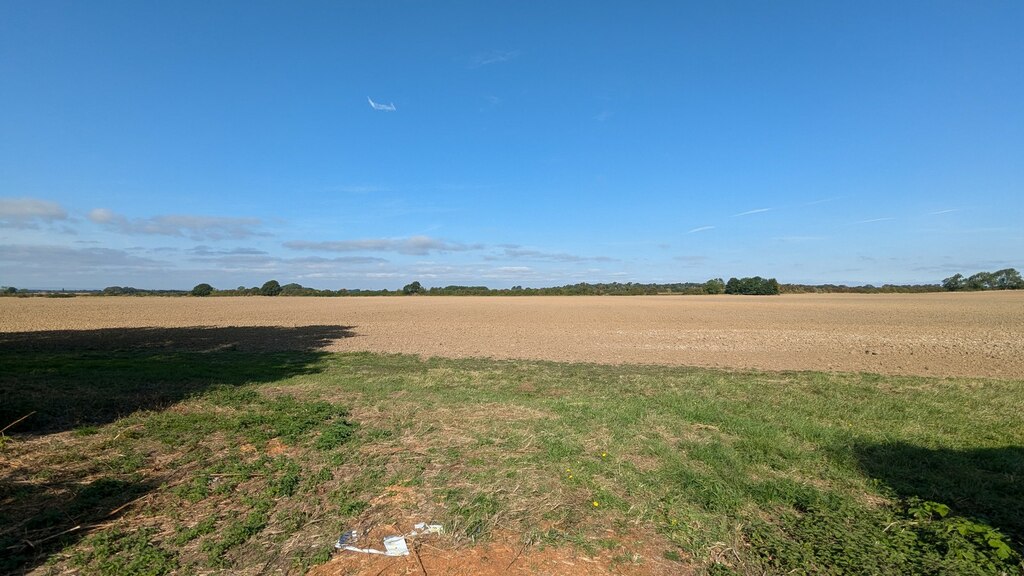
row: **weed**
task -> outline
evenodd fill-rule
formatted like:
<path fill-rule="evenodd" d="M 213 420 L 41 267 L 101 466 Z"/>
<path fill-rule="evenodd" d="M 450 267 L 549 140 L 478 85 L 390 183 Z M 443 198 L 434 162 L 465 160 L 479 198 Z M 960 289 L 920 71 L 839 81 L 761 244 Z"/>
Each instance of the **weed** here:
<path fill-rule="evenodd" d="M 213 532 L 215 525 L 217 519 L 213 516 L 208 516 L 191 528 L 183 528 L 177 531 L 171 542 L 177 546 L 181 546 L 209 533 Z"/>
<path fill-rule="evenodd" d="M 154 544 L 151 540 L 153 529 L 142 529 L 129 533 L 116 530 L 99 533 L 86 539 L 81 550 L 72 555 L 71 564 L 85 571 L 100 575 L 120 576 L 126 574 L 157 576 L 170 573 L 176 569 L 178 565 L 173 554 Z"/>

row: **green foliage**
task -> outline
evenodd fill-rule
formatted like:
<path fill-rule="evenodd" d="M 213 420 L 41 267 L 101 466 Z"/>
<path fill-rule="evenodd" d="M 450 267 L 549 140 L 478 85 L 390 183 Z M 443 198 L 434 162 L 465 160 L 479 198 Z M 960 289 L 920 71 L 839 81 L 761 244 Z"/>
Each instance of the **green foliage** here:
<path fill-rule="evenodd" d="M 739 279 L 734 277 L 729 279 L 724 288 L 724 293 L 729 294 L 754 295 L 776 295 L 780 293 L 780 284 L 773 278 L 766 279 L 758 276 Z"/>
<path fill-rule="evenodd" d="M 208 560 L 213 566 L 226 567 L 230 564 L 224 556 L 230 550 L 243 544 L 263 530 L 269 521 L 269 511 L 273 503 L 268 497 L 257 501 L 253 509 L 243 520 L 233 520 L 219 532 L 221 538 L 205 542 L 202 548 L 208 555 Z"/>
<path fill-rule="evenodd" d="M 72 556 L 71 564 L 89 573 L 107 576 L 137 575 L 142 576 L 158 576 L 171 573 L 177 569 L 178 565 L 173 554 L 152 543 L 151 539 L 154 533 L 153 529 L 144 529 L 129 533 L 116 530 L 96 533 L 85 541 L 85 550 L 77 552 Z"/>
<path fill-rule="evenodd" d="M 179 529 L 171 541 L 175 546 L 182 546 L 202 536 L 213 533 L 216 521 L 216 517 L 212 515 L 208 516 L 192 527 Z"/>
<path fill-rule="evenodd" d="M 945 290 L 952 291 L 1015 290 L 1024 288 L 1024 280 L 1018 271 L 1012 268 L 1008 268 L 993 272 L 979 272 L 966 278 L 960 273 L 943 280 L 942 286 Z"/>
<path fill-rule="evenodd" d="M 725 292 L 726 284 L 721 278 L 713 278 L 715 279 L 710 279 L 703 284 L 703 291 L 707 294 L 721 294 Z"/>
<path fill-rule="evenodd" d="M 420 294 L 426 292 L 422 286 L 419 281 L 415 281 L 403 287 L 402 293 L 406 295 Z"/>
<path fill-rule="evenodd" d="M 270 280 L 265 282 L 259 290 L 259 294 L 263 296 L 276 296 L 280 294 L 283 290 L 280 284 L 275 280 Z"/>
<path fill-rule="evenodd" d="M 213 288 L 210 284 L 202 283 L 197 285 L 191 290 L 190 295 L 200 297 L 208 296 L 213 293 Z"/>
<path fill-rule="evenodd" d="M 818 499 L 806 507 L 781 511 L 778 522 L 774 524 L 763 521 L 753 522 L 746 531 L 753 549 L 771 573 L 838 575 L 882 575 L 1007 574 L 1017 571 L 1019 559 L 1002 534 L 993 528 L 962 517 L 950 516 L 950 508 L 943 504 L 912 499 L 910 505 L 901 513 L 894 514 L 886 509 L 867 509 L 839 501 L 830 502 Z"/>

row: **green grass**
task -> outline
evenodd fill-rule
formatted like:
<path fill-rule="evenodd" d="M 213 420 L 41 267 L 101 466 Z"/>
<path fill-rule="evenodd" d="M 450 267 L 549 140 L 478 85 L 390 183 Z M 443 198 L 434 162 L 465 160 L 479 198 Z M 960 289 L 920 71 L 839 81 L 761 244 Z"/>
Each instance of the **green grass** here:
<path fill-rule="evenodd" d="M 88 532 L 64 534 L 0 562 L 0 573 L 45 564 L 90 574 L 303 567 L 326 559 L 324 551 L 342 529 L 402 509 L 446 526 L 451 545 L 485 539 L 496 529 L 516 531 L 537 545 L 619 550 L 606 529 L 640 529 L 650 536 L 650 559 L 693 564 L 707 574 L 1020 574 L 1024 532 L 1024 382 L 798 373 L 729 372 L 680 368 L 584 365 L 518 361 L 450 360 L 367 354 L 251 354 L 240 352 L 113 353 L 0 351 L 0 393 L 21 410 L 42 409 L 37 429 L 6 444 L 1 455 L 13 465 L 0 478 L 0 527 L 0 548 L 49 537 L 76 524 L 104 525 Z M 91 390 L 46 409 L 41 400 L 56 385 Z M 402 489 L 418 496 L 404 501 L 381 498 Z M 46 440 L 60 433 L 59 446 Z"/>

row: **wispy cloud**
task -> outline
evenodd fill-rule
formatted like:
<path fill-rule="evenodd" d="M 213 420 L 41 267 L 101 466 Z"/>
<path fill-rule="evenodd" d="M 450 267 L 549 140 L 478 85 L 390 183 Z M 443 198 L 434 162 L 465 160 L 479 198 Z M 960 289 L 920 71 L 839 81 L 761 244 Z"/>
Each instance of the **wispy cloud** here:
<path fill-rule="evenodd" d="M 930 212 L 927 213 L 927 215 L 938 215 L 956 212 L 960 211 L 960 209 L 956 208 L 954 209 L 947 209 Z"/>
<path fill-rule="evenodd" d="M 181 237 L 186 237 L 196 240 L 242 239 L 250 237 L 268 235 L 258 230 L 262 224 L 261 220 L 254 218 L 217 217 L 194 215 L 161 215 L 148 218 L 129 218 L 104 208 L 97 208 L 88 213 L 89 220 L 115 232 L 132 235 L 159 235 Z"/>
<path fill-rule="evenodd" d="M 862 224 L 878 222 L 896 220 L 892 217 L 880 217 L 882 218 L 877 218 L 862 220 L 854 222 L 854 224 Z"/>
<path fill-rule="evenodd" d="M 492 51 L 485 53 L 479 54 L 471 60 L 470 68 L 477 68 L 493 64 L 507 62 L 513 60 L 521 55 L 521 50 L 511 50 L 507 51 Z"/>
<path fill-rule="evenodd" d="M 67 220 L 68 214 L 59 204 L 49 201 L 31 198 L 0 198 L 0 227 L 21 229 L 30 228 L 37 228 L 39 223 L 50 223 L 60 220 Z"/>
<path fill-rule="evenodd" d="M 594 116 L 594 119 L 599 122 L 604 122 L 611 118 L 615 114 L 611 111 L 606 109 L 600 112 Z"/>
<path fill-rule="evenodd" d="M 751 210 L 731 215 L 734 217 L 738 217 L 767 212 L 773 210 L 770 208 L 760 208 Z"/>
<path fill-rule="evenodd" d="M 560 252 L 550 252 L 539 250 L 523 248 L 517 245 L 505 245 L 503 251 L 497 254 L 488 255 L 483 259 L 492 261 L 501 260 L 527 260 L 544 261 L 565 263 L 586 262 L 611 262 L 617 259 L 605 256 L 584 256 Z"/>
<path fill-rule="evenodd" d="M 383 111 L 396 111 L 396 107 L 393 103 L 385 104 L 375 102 L 369 97 L 367 97 L 369 104 L 374 110 Z"/>
<path fill-rule="evenodd" d="M 688 231 L 687 234 L 691 234 L 710 230 L 715 229 L 715 226 L 703 226 L 695 228 L 694 228 Z"/>
<path fill-rule="evenodd" d="M 133 255 L 123 250 L 103 248 L 74 248 L 52 245 L 0 245 L 0 262 L 16 266 L 20 272 L 35 270 L 45 270 L 56 271 L 63 275 L 104 270 L 125 268 L 142 269 L 152 269 L 162 267 L 165 263 Z"/>
<path fill-rule="evenodd" d="M 259 249 L 241 247 L 232 249 L 216 249 L 212 247 L 204 245 L 199 245 L 187 250 L 189 254 L 202 257 L 233 255 L 264 255 L 268 253 Z"/>
<path fill-rule="evenodd" d="M 297 250 L 323 251 L 336 252 L 392 252 L 407 255 L 426 255 L 436 252 L 454 252 L 483 249 L 483 244 L 468 244 L 452 242 L 427 236 L 420 235 L 403 238 L 379 238 L 333 241 L 290 241 L 283 244 L 286 248 Z"/>
<path fill-rule="evenodd" d="M 835 196 L 837 197 L 832 197 L 820 199 L 804 203 L 803 206 L 809 206 L 821 204 L 831 202 L 837 200 L 841 198 L 840 196 Z"/>

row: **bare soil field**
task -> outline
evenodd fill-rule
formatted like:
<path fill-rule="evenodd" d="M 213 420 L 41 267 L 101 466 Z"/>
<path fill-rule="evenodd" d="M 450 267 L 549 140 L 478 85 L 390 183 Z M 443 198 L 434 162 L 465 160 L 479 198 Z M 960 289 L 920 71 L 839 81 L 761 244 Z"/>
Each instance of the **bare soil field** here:
<path fill-rule="evenodd" d="M 83 297 L 68 299 L 0 298 L 0 346 L 13 346 L 24 332 L 54 331 L 66 338 L 131 338 L 125 331 L 94 332 L 99 329 L 276 326 L 345 327 L 329 337 L 316 340 L 316 346 L 327 350 L 407 353 L 428 356 L 510 358 L 576 362 L 654 364 L 746 369 L 866 372 L 885 374 L 1024 379 L 1024 291 L 903 295 L 788 295 L 776 297 L 703 296 L 601 297 L 499 297 L 233 298 Z M 246 340 L 244 331 L 239 331 L 239 349 L 278 349 L 291 344 Z"/>

